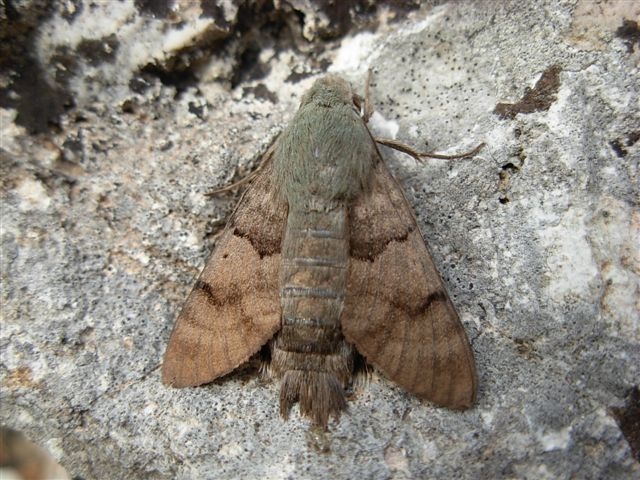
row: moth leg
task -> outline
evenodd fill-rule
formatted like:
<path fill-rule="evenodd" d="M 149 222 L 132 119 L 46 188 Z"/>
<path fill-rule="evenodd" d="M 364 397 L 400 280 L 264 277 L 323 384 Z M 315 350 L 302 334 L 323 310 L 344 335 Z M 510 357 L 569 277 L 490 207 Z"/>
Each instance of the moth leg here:
<path fill-rule="evenodd" d="M 253 171 L 244 177 L 237 181 L 229 185 L 223 187 L 217 188 L 204 194 L 208 197 L 216 196 L 222 193 L 233 190 L 251 181 L 261 172 L 271 159 L 274 151 L 275 145 L 275 141 L 265 153 L 261 159 L 259 164 L 257 168 Z"/>

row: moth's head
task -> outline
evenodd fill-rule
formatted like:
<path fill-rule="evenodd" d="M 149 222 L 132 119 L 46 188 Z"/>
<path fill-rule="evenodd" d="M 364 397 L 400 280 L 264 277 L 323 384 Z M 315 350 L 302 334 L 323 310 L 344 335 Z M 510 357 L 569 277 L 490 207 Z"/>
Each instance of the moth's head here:
<path fill-rule="evenodd" d="M 310 90 L 306 92 L 302 98 L 301 107 L 311 103 L 315 105 L 321 106 L 329 108 L 341 105 L 353 105 L 354 94 L 349 83 L 337 75 L 331 75 L 331 74 L 317 80 L 313 85 Z"/>

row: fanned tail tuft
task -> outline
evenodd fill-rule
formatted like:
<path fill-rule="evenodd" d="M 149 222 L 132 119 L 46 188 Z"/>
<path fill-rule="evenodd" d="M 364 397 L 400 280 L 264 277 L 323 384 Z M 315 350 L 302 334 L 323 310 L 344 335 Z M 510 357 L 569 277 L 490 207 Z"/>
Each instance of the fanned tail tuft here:
<path fill-rule="evenodd" d="M 338 419 L 342 410 L 347 409 L 347 403 L 344 394 L 343 386 L 334 374 L 325 372 L 294 370 L 285 372 L 281 385 L 280 406 L 281 415 L 286 419 L 292 405 L 297 401 L 300 405 L 300 410 L 302 415 L 310 417 L 315 424 L 326 428 L 330 416 Z"/>

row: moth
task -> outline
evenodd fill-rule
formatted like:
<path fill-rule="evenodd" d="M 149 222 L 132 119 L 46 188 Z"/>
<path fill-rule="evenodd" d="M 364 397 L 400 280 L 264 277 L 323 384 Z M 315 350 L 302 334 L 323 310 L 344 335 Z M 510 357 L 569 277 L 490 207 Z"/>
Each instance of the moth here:
<path fill-rule="evenodd" d="M 317 81 L 302 98 L 300 110 L 266 154 L 262 168 L 242 197 L 178 317 L 167 347 L 162 368 L 162 382 L 175 387 L 189 387 L 207 383 L 236 369 L 259 351 L 267 352 L 269 374 L 281 379 L 280 411 L 285 420 L 293 404 L 299 401 L 301 413 L 323 428 L 347 407 L 345 390 L 363 365 L 369 364 L 408 392 L 437 405 L 462 410 L 474 403 L 477 386 L 474 357 L 462 325 L 430 255 L 403 192 L 385 164 L 361 113 L 362 100 L 341 77 L 330 75 Z"/>

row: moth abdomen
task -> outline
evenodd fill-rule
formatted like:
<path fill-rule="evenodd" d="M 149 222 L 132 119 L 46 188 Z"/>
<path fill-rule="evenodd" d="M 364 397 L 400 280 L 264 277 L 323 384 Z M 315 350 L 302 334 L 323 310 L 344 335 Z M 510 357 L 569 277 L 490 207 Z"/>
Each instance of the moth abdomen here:
<path fill-rule="evenodd" d="M 289 211 L 283 242 L 280 296 L 282 309 L 282 328 L 272 343 L 272 370 L 283 378 L 281 397 L 281 408 L 284 416 L 293 402 L 300 401 L 301 412 L 309 415 L 325 426 L 330 415 L 337 416 L 346 403 L 344 396 L 344 386 L 350 381 L 353 368 L 353 349 L 346 344 L 341 332 L 340 318 L 346 294 L 346 280 L 348 261 L 348 241 L 346 208 L 340 206 L 324 211 L 293 209 Z M 311 391 L 320 396 L 314 399 L 310 395 Z"/>
<path fill-rule="evenodd" d="M 277 346 L 283 350 L 291 352 L 327 354 L 331 354 L 336 352 L 336 343 L 341 337 L 340 329 L 337 329 L 335 325 L 332 321 L 328 322 L 322 318 L 315 318 L 295 317 L 289 316 L 283 319 L 280 338 L 287 339 L 284 343 L 280 342 Z"/>

